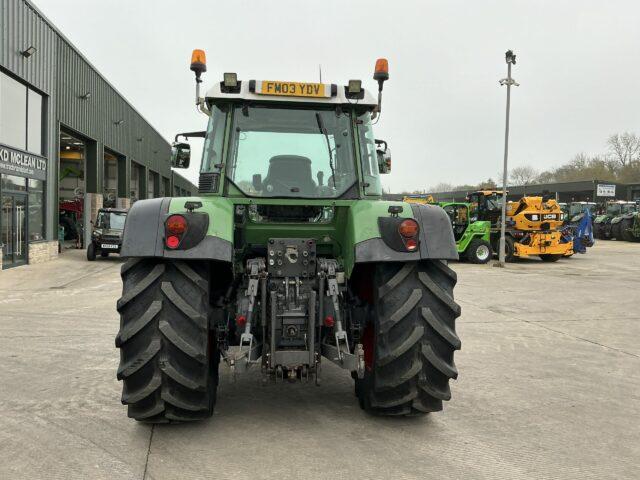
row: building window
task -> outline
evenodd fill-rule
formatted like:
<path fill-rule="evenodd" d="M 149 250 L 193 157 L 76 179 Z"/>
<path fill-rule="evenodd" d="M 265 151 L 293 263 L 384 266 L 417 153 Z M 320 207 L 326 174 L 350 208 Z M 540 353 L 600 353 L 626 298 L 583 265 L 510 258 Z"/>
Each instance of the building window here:
<path fill-rule="evenodd" d="M 25 192 L 26 190 L 26 178 L 10 175 L 3 174 L 1 177 L 1 187 L 3 192 L 8 190 L 12 191 Z"/>
<path fill-rule="evenodd" d="M 44 211 L 44 183 L 42 180 L 28 179 L 28 203 L 29 207 L 28 224 L 29 240 L 30 242 L 44 240 Z"/>
<path fill-rule="evenodd" d="M 27 87 L 13 79 L 0 71 L 0 142 L 12 147 L 25 150 L 26 146 L 27 100 Z"/>
<path fill-rule="evenodd" d="M 42 95 L 31 90 L 30 89 L 27 98 L 27 150 L 42 156 Z"/>
<path fill-rule="evenodd" d="M 42 130 L 43 116 L 43 96 L 5 74 L 0 71 L 0 142 L 12 147 L 41 155 L 43 142 Z"/>

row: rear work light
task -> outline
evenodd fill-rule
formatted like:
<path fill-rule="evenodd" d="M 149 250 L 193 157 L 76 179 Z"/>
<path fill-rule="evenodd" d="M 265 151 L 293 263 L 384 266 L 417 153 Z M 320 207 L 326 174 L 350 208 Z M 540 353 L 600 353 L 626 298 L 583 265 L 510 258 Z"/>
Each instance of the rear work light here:
<path fill-rule="evenodd" d="M 166 229 L 168 233 L 177 235 L 181 235 L 186 231 L 187 225 L 186 219 L 181 215 L 172 215 L 167 219 L 166 224 Z"/>
<path fill-rule="evenodd" d="M 406 219 L 401 222 L 398 228 L 399 234 L 406 238 L 416 237 L 419 231 L 419 225 L 415 220 L 411 219 Z"/>
<path fill-rule="evenodd" d="M 411 219 L 405 219 L 400 223 L 398 227 L 398 231 L 401 237 L 405 247 L 407 251 L 414 252 L 418 247 L 418 243 L 419 225 L 415 220 Z"/>
<path fill-rule="evenodd" d="M 165 241 L 166 247 L 170 249 L 176 249 L 180 244 L 182 235 L 187 231 L 187 222 L 184 216 L 180 215 L 172 215 L 165 221 L 165 231 L 166 229 Z"/>

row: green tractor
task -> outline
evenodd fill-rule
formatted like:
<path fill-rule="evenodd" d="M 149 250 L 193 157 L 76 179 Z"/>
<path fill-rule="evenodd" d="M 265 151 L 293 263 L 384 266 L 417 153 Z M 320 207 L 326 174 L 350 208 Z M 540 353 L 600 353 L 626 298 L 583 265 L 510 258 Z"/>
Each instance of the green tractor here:
<path fill-rule="evenodd" d="M 615 238 L 619 240 L 638 242 L 640 241 L 640 209 L 638 203 L 636 202 L 626 208 L 626 212 L 616 217 L 611 220 L 612 226 L 612 232 L 615 232 Z"/>
<path fill-rule="evenodd" d="M 640 207 L 639 210 L 633 214 L 631 219 L 625 220 L 625 224 L 627 228 L 623 230 L 623 238 L 628 241 L 640 242 Z"/>
<path fill-rule="evenodd" d="M 377 100 L 355 79 L 345 85 L 251 80 L 240 80 L 230 72 L 201 98 L 198 89 L 205 69 L 204 52 L 195 50 L 190 68 L 196 73 L 196 103 L 209 117 L 207 132 L 182 133 L 183 137 L 205 137 L 198 197 L 139 200 L 130 208 L 120 254 L 128 259 L 122 268 L 123 293 L 117 304 L 121 321 L 115 345 L 121 350 L 117 378 L 123 381 L 122 402 L 128 406 L 128 416 L 142 422 L 157 423 L 191 421 L 212 416 L 219 379 L 219 363 L 227 364 L 235 377 L 254 365 L 261 369 L 263 382 L 279 381 L 320 383 L 322 361 L 330 361 L 351 374 L 360 406 L 371 414 L 413 416 L 441 410 L 443 401 L 451 399 L 449 380 L 458 377 L 453 352 L 461 347 L 454 323 L 461 312 L 452 295 L 457 276 L 446 263 L 459 257 L 448 215 L 438 206 L 382 200 L 380 174 L 390 172 L 391 160 L 389 146 L 373 136 L 372 120 L 380 117 L 383 82 L 388 78 L 388 64 L 383 58 L 376 63 Z M 173 144 L 173 167 L 188 167 L 191 150 L 187 142 Z"/>
<path fill-rule="evenodd" d="M 638 205 L 634 202 L 624 201 L 620 200 L 607 202 L 605 213 L 595 217 L 594 222 L 594 236 L 598 239 L 612 239 L 623 240 L 627 230 L 632 227 L 633 214 L 638 211 Z"/>
<path fill-rule="evenodd" d="M 575 201 L 568 204 L 563 204 L 567 205 L 566 210 L 563 207 L 563 213 L 565 213 L 565 225 L 576 226 L 585 217 L 585 210 L 588 210 L 592 218 L 596 217 L 597 205 L 595 202 Z"/>
<path fill-rule="evenodd" d="M 437 204 L 445 210 L 449 217 L 453 228 L 454 237 L 456 241 L 457 250 L 460 256 L 472 263 L 483 264 L 489 262 L 492 257 L 492 250 L 490 241 L 491 225 L 490 221 L 471 221 L 470 215 L 471 209 L 471 203 L 455 202 L 441 202 Z"/>

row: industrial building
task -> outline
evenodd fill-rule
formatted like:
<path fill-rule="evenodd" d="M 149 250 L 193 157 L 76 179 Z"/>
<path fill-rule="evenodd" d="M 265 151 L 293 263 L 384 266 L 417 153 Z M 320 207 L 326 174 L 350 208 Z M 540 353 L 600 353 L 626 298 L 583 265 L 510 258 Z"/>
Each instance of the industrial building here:
<path fill-rule="evenodd" d="M 171 146 L 29 0 L 3 0 L 0 15 L 0 165 L 1 183 L 0 237 L 3 269 L 52 259 L 65 249 L 59 242 L 64 236 L 59 230 L 60 216 L 74 216 L 80 227 L 76 244 L 81 246 L 90 234 L 90 221 L 101 206 L 127 208 L 137 199 L 193 194 L 198 188 L 173 172 L 170 167 Z"/>
<path fill-rule="evenodd" d="M 516 200 L 524 196 L 535 196 L 550 195 L 560 202 L 587 201 L 602 203 L 608 200 L 640 200 L 640 184 L 624 184 L 594 179 L 590 180 L 559 183 L 535 184 L 523 186 L 508 186 L 508 200 Z M 427 193 L 433 196 L 435 201 L 464 201 L 471 190 Z M 386 194 L 385 197 L 389 199 L 401 200 L 405 194 Z"/>

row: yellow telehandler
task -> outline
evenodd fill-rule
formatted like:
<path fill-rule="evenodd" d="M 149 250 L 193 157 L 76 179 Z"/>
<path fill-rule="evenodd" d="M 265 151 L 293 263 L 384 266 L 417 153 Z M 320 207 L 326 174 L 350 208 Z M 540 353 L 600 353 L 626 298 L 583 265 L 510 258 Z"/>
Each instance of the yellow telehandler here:
<path fill-rule="evenodd" d="M 565 256 L 571 256 L 573 252 L 573 243 L 571 238 L 563 235 L 561 228 L 564 220 L 562 211 L 556 200 L 538 196 L 524 197 L 516 201 L 507 202 L 506 213 L 505 260 L 512 261 L 516 258 L 524 258 L 537 255 L 544 261 L 554 262 Z M 500 235 L 500 228 L 501 206 L 503 191 L 495 190 L 480 190 L 467 195 L 467 199 L 472 205 L 472 221 L 481 220 L 491 222 L 491 241 L 493 249 L 497 253 Z"/>

